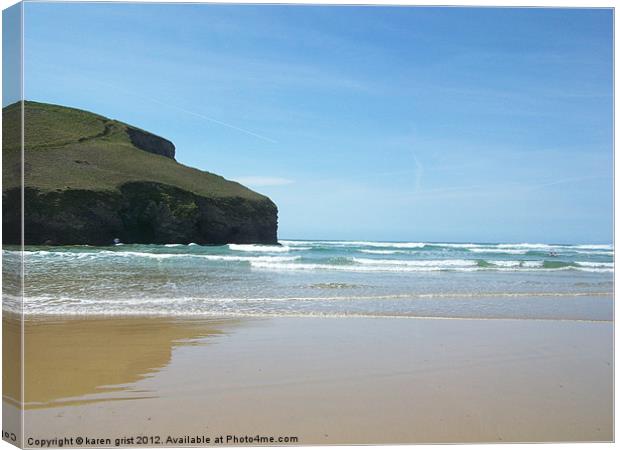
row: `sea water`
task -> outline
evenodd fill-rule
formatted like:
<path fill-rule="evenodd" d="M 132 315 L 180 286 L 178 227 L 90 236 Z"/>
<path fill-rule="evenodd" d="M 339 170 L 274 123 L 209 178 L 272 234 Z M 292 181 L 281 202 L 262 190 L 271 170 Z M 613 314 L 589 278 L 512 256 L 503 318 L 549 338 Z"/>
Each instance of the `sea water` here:
<path fill-rule="evenodd" d="M 583 320 L 608 321 L 613 319 L 613 245 L 399 242 L 282 240 L 278 246 L 245 245 L 203 246 L 191 244 L 44 247 L 26 247 L 24 253 L 24 300 L 8 295 L 4 296 L 3 308 L 34 317 L 44 315 L 269 316 L 336 316 L 510 319 Z M 16 248 L 5 247 L 3 256 L 5 272 L 15 267 L 21 252 Z"/>

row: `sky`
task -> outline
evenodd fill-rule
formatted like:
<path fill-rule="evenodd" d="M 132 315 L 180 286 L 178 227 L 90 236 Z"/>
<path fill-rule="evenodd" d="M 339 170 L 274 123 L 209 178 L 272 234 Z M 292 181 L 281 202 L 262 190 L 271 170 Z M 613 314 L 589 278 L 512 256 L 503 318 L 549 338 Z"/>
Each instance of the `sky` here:
<path fill-rule="evenodd" d="M 603 243 L 612 242 L 613 176 L 612 10 L 608 9 L 551 9 L 207 5 L 193 4 L 104 4 L 25 3 L 24 92 L 27 99 L 82 108 L 140 127 L 174 141 L 179 162 L 234 179 L 268 196 L 279 206 L 279 238 L 413 241 Z"/>

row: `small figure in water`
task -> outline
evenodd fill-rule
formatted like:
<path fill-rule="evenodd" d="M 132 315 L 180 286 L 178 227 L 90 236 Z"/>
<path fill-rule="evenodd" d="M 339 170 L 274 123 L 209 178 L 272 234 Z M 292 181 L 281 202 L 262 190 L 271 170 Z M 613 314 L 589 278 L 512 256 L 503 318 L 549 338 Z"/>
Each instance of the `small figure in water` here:
<path fill-rule="evenodd" d="M 118 238 L 114 238 L 113 241 L 114 244 L 117 245 L 121 243 L 120 239 Z"/>
<path fill-rule="evenodd" d="M 552 257 L 556 257 L 558 256 L 556 252 L 552 250 L 548 253 L 548 256 Z"/>

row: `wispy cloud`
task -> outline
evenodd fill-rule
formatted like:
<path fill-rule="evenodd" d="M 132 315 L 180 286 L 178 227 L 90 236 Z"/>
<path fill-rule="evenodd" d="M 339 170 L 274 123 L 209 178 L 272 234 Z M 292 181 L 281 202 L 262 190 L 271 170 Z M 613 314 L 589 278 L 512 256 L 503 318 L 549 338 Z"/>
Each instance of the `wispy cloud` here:
<path fill-rule="evenodd" d="M 546 187 L 570 183 L 577 183 L 585 181 L 605 179 L 609 177 L 602 175 L 595 176 L 590 176 L 567 178 L 563 179 L 553 180 L 529 186 L 529 190 L 535 190 L 540 189 Z"/>
<path fill-rule="evenodd" d="M 406 198 L 431 198 L 486 197 L 501 196 L 505 197 L 510 194 L 527 194 L 540 189 L 557 185 L 580 183 L 584 182 L 609 178 L 604 176 L 587 176 L 583 177 L 578 177 L 559 179 L 536 182 L 535 181 L 529 182 L 514 181 L 510 182 L 472 185 L 458 186 L 452 186 L 419 190 L 405 193 Z"/>
<path fill-rule="evenodd" d="M 245 185 L 256 187 L 274 186 L 278 186 L 287 185 L 294 183 L 294 180 L 278 177 L 252 176 L 246 176 L 244 177 L 239 177 L 233 178 L 233 180 Z"/>

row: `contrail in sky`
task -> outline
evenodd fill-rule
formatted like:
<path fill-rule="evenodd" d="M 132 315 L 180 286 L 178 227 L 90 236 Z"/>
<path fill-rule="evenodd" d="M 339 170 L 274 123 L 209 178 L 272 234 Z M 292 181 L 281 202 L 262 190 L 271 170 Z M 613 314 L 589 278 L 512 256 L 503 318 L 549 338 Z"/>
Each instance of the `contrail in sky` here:
<path fill-rule="evenodd" d="M 123 91 L 131 95 L 180 111 L 200 118 L 207 121 L 232 129 L 240 132 L 274 144 L 279 142 L 276 140 L 254 132 L 213 118 L 172 104 L 166 103 L 151 97 L 144 96 L 107 83 L 103 82 L 101 83 L 107 85 L 111 88 Z"/>
<path fill-rule="evenodd" d="M 152 101 L 160 104 L 186 113 L 203 119 L 235 130 L 255 137 L 275 144 L 277 141 L 268 137 L 259 134 L 249 130 L 224 122 L 218 120 L 199 113 L 182 108 L 175 105 L 165 103 L 155 99 L 150 98 L 148 99 Z"/>

